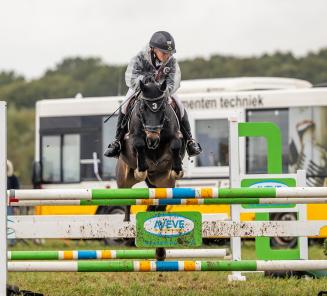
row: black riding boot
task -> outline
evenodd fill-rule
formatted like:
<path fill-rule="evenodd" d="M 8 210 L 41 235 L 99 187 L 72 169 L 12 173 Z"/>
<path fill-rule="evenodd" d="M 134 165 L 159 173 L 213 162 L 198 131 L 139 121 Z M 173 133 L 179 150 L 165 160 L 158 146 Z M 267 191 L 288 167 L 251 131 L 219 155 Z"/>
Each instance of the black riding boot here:
<path fill-rule="evenodd" d="M 186 140 L 186 148 L 187 152 L 190 157 L 198 155 L 202 152 L 202 148 L 201 148 L 200 144 L 195 141 L 192 136 L 191 129 L 189 122 L 188 117 L 186 110 L 184 110 L 184 115 L 180 122 L 181 126 L 181 131 L 185 140 Z"/>
<path fill-rule="evenodd" d="M 116 135 L 114 140 L 110 145 L 109 143 L 108 147 L 104 153 L 105 156 L 108 157 L 118 157 L 120 153 L 121 149 L 121 141 L 124 134 L 124 129 L 123 124 L 122 124 L 125 117 L 125 113 L 124 115 L 121 111 L 119 111 L 117 124 L 116 131 Z"/>

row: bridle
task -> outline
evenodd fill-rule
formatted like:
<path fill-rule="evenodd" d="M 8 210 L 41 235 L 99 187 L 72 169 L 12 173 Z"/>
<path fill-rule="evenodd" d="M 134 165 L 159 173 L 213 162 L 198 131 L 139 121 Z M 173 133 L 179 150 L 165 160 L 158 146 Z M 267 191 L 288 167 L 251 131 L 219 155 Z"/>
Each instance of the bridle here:
<path fill-rule="evenodd" d="M 144 131 L 146 136 L 147 147 L 152 150 L 157 149 L 160 143 L 160 135 L 165 123 L 169 121 L 169 118 L 167 117 L 166 110 L 168 103 L 168 99 L 163 93 L 161 96 L 153 99 L 147 98 L 143 96 L 139 96 L 139 112 L 138 116 L 142 125 Z M 147 125 L 144 117 L 145 115 L 144 108 L 144 104 L 150 112 L 154 113 L 158 113 L 159 111 L 163 111 L 162 116 L 158 125 Z M 154 144 L 150 144 L 149 138 L 155 136 Z"/>
<path fill-rule="evenodd" d="M 166 115 L 166 107 L 168 103 L 168 101 L 164 94 L 163 94 L 159 97 L 154 99 L 146 98 L 142 96 L 139 98 L 140 102 L 140 106 L 139 110 L 141 111 L 139 115 L 140 120 L 143 128 L 146 133 L 154 133 L 160 136 L 160 132 L 163 127 L 165 123 L 168 119 Z M 163 109 L 164 110 L 163 115 L 164 115 L 162 120 L 159 125 L 149 126 L 151 125 L 146 125 L 144 117 L 144 112 L 142 112 L 142 108 L 144 111 L 143 105 L 142 107 L 143 104 L 147 106 L 150 111 L 151 112 L 156 113 Z"/>

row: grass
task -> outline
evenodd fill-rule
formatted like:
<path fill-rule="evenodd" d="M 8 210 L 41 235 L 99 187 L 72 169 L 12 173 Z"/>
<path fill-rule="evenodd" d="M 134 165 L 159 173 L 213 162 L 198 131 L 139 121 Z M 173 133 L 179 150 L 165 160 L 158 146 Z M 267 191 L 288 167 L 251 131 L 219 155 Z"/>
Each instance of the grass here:
<path fill-rule="evenodd" d="M 227 282 L 228 272 L 153 273 L 69 273 L 59 272 L 55 273 L 13 272 L 9 274 L 9 282 L 18 286 L 22 289 L 30 290 L 52 296 L 107 295 L 136 295 L 140 296 L 153 295 L 177 296 L 182 295 L 199 295 L 203 296 L 212 295 L 317 295 L 320 290 L 327 290 L 327 279 L 298 279 L 293 277 L 285 279 L 270 278 L 258 273 L 247 273 L 247 282 Z M 101 249 L 105 248 L 101 242 L 93 241 L 75 241 L 49 240 L 42 246 L 32 244 L 26 245 L 20 243 L 10 250 L 54 250 L 77 249 Z M 242 249 L 243 259 L 255 259 L 254 245 L 253 241 L 245 241 Z M 322 244 L 309 247 L 310 259 L 326 259 Z"/>

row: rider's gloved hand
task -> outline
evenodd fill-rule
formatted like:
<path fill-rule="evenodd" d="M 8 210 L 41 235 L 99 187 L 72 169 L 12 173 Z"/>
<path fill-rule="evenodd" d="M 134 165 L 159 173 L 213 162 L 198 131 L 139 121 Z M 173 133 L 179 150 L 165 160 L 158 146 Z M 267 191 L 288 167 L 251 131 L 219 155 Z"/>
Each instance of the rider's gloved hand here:
<path fill-rule="evenodd" d="M 154 82 L 154 79 L 153 75 L 145 75 L 142 79 L 142 83 L 145 84 L 152 82 Z"/>

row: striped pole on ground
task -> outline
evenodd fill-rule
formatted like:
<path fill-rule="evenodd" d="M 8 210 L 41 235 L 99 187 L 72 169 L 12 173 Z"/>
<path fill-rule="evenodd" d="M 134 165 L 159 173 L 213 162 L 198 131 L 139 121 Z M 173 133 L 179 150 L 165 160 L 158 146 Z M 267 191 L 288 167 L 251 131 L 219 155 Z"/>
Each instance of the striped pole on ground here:
<path fill-rule="evenodd" d="M 8 195 L 11 202 L 22 200 L 72 200 L 118 199 L 174 199 L 207 198 L 266 198 L 287 197 L 292 198 L 315 197 L 327 197 L 327 187 L 298 187 L 292 188 L 288 187 L 272 188 L 218 188 L 215 187 L 211 188 L 151 188 L 107 189 L 45 189 L 23 190 L 9 190 Z"/>
<path fill-rule="evenodd" d="M 327 270 L 327 260 L 278 260 L 268 261 L 258 260 L 230 261 L 223 261 L 218 261 L 75 261 L 55 262 L 51 261 L 29 262 L 8 262 L 8 271 L 32 271 L 83 272 L 148 272 L 183 271 L 291 271 Z"/>
<path fill-rule="evenodd" d="M 141 205 L 208 205 L 231 204 L 323 204 L 327 203 L 327 198 L 211 198 L 201 199 L 195 198 L 193 199 L 110 199 L 88 200 L 26 200 L 12 201 L 8 204 L 11 206 L 34 206 L 49 205 L 53 206 L 80 205 L 91 206 L 89 205 L 106 206 L 118 206 Z"/>
<path fill-rule="evenodd" d="M 8 260 L 74 260 L 107 259 L 156 259 L 156 251 L 153 249 L 133 249 L 129 250 L 78 250 L 56 251 L 8 251 Z M 190 258 L 194 257 L 205 258 L 224 258 L 227 254 L 227 249 L 166 249 L 166 258 Z"/>

